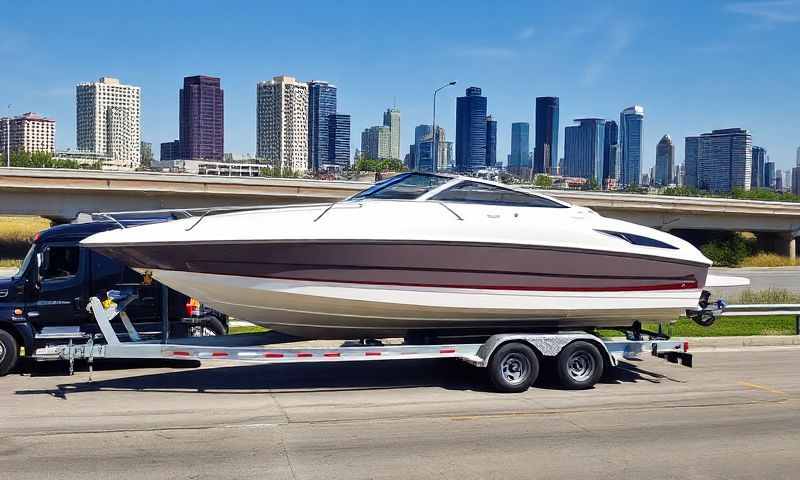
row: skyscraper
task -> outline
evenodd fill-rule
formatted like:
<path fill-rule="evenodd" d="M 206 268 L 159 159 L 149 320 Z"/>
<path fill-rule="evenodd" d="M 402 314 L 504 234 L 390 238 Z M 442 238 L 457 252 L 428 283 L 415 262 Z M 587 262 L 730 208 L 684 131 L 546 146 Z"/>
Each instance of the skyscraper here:
<path fill-rule="evenodd" d="M 512 123 L 511 144 L 511 152 L 507 168 L 510 172 L 519 174 L 522 168 L 529 168 L 530 147 L 529 138 L 529 131 L 530 127 L 528 123 L 523 122 Z"/>
<path fill-rule="evenodd" d="M 340 168 L 346 168 L 350 166 L 350 161 L 349 157 L 350 153 L 351 119 L 350 115 L 342 114 L 332 114 L 327 116 L 327 130 L 328 142 L 326 163 L 330 165 L 334 165 Z"/>
<path fill-rule="evenodd" d="M 7 148 L 6 142 L 8 138 L 10 147 L 8 148 L 11 152 L 22 151 L 31 153 L 36 152 L 46 152 L 53 153 L 55 149 L 55 121 L 31 112 L 12 118 L 0 118 L 0 154 L 5 155 Z"/>
<path fill-rule="evenodd" d="M 431 126 L 423 124 L 415 127 L 415 142 L 410 148 L 410 156 L 414 162 L 413 166 L 409 166 L 410 169 L 418 171 L 429 172 L 443 171 L 449 168 L 450 155 L 449 150 L 450 146 L 450 142 L 446 142 L 445 128 L 437 126 L 437 137 L 438 149 L 436 153 L 436 164 L 434 167 L 433 158 L 433 139 Z"/>
<path fill-rule="evenodd" d="M 311 80 L 308 84 L 308 148 L 309 168 L 316 172 L 323 165 L 329 163 L 329 147 L 330 143 L 329 130 L 329 116 L 337 113 L 337 87 L 324 81 Z"/>
<path fill-rule="evenodd" d="M 800 145 L 797 149 L 796 158 L 796 165 L 799 166 L 800 166 Z M 794 186 L 794 181 L 793 184 Z"/>
<path fill-rule="evenodd" d="M 486 167 L 495 167 L 497 162 L 496 154 L 497 148 L 497 122 L 491 115 L 486 117 Z"/>
<path fill-rule="evenodd" d="M 620 184 L 624 186 L 632 185 L 633 186 L 639 185 L 641 173 L 641 159 L 643 131 L 644 108 L 638 105 L 626 108 L 622 111 L 620 117 L 619 131 L 620 135 L 619 139 L 620 151 Z"/>
<path fill-rule="evenodd" d="M 222 161 L 224 152 L 224 97 L 219 78 L 206 76 L 191 76 L 184 78 L 183 87 L 179 93 L 179 135 L 182 159 L 204 159 Z"/>
<path fill-rule="evenodd" d="M 792 168 L 791 191 L 794 195 L 800 196 L 800 165 L 799 165 Z"/>
<path fill-rule="evenodd" d="M 700 188 L 699 175 L 699 160 L 700 154 L 699 150 L 700 146 L 700 137 L 694 136 L 696 137 L 685 137 L 685 143 L 684 166 L 685 176 L 684 181 L 686 186 L 690 188 Z"/>
<path fill-rule="evenodd" d="M 300 172 L 308 169 L 308 85 L 289 76 L 276 76 L 272 80 L 259 82 L 257 86 L 257 123 L 256 156 L 276 168 L 287 169 Z"/>
<path fill-rule="evenodd" d="M 384 126 L 374 126 L 363 130 L 361 138 L 361 146 L 362 158 L 373 159 L 387 159 L 391 158 L 391 131 L 390 127 Z"/>
<path fill-rule="evenodd" d="M 655 179 L 654 181 L 656 186 L 666 186 L 676 182 L 673 178 L 674 172 L 674 146 L 670 136 L 666 133 L 658 143 L 656 150 Z"/>
<path fill-rule="evenodd" d="M 535 173 L 548 173 L 555 174 L 558 168 L 558 140 L 559 118 L 559 97 L 537 97 L 535 111 L 535 139 L 533 169 Z"/>
<path fill-rule="evenodd" d="M 175 140 L 170 142 L 164 142 L 160 144 L 160 161 L 169 161 L 176 160 L 180 159 L 180 140 Z"/>
<path fill-rule="evenodd" d="M 148 142 L 141 142 L 140 153 L 141 157 L 140 160 L 140 167 L 150 168 L 154 159 L 153 154 L 152 147 L 152 143 Z"/>
<path fill-rule="evenodd" d="M 78 149 L 108 156 L 111 160 L 105 164 L 114 168 L 127 169 L 138 168 L 140 160 L 141 134 L 140 87 L 121 84 L 117 78 L 103 77 L 96 82 L 79 84 L 76 88 L 76 141 Z"/>
<path fill-rule="evenodd" d="M 776 173 L 775 162 L 767 161 L 765 164 L 765 188 L 775 189 L 776 185 Z"/>
<path fill-rule="evenodd" d="M 565 154 L 562 172 L 564 176 L 594 179 L 598 185 L 602 185 L 604 143 L 605 129 L 605 120 L 597 118 L 583 118 L 574 120 L 578 125 L 565 127 Z"/>
<path fill-rule="evenodd" d="M 604 142 L 603 165 L 603 179 L 617 179 L 619 175 L 618 142 L 618 127 L 616 122 L 612 120 L 605 123 Z"/>
<path fill-rule="evenodd" d="M 401 130 L 400 115 L 399 109 L 393 108 L 389 108 L 384 112 L 383 121 L 383 125 L 390 128 L 391 138 L 389 158 L 396 159 L 400 159 Z"/>
<path fill-rule="evenodd" d="M 752 179 L 752 139 L 749 131 L 738 128 L 715 130 L 701 135 L 698 140 L 697 153 L 698 177 L 698 188 L 719 192 L 727 192 L 735 188 L 750 190 Z M 772 173 L 774 178 L 774 163 Z M 767 172 L 770 166 L 766 165 Z"/>
<path fill-rule="evenodd" d="M 763 188 L 765 185 L 765 174 L 766 150 L 758 146 L 752 146 L 752 153 L 751 188 Z"/>
<path fill-rule="evenodd" d="M 487 98 L 481 95 L 481 89 L 477 87 L 468 87 L 465 96 L 457 98 L 456 115 L 456 170 L 463 172 L 480 170 L 486 166 L 487 114 Z"/>

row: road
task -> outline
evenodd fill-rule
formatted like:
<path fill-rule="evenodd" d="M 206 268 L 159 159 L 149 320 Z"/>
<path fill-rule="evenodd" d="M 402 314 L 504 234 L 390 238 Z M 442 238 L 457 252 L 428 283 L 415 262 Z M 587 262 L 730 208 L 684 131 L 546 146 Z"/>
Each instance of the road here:
<path fill-rule="evenodd" d="M 195 368 L 149 363 L 127 364 L 97 371 L 91 384 L 85 370 L 66 378 L 58 366 L 40 367 L 33 376 L 14 375 L 0 379 L 0 477 L 12 479 L 80 479 L 97 477 L 146 479 L 253 478 L 263 479 L 574 478 L 796 478 L 800 430 L 800 348 L 751 348 L 746 351 L 697 353 L 693 370 L 650 358 L 616 369 L 609 379 L 588 391 L 562 391 L 549 380 L 523 394 L 498 394 L 489 392 L 480 370 L 455 362 L 435 361 L 379 362 L 353 364 L 245 366 L 221 363 Z"/>
<path fill-rule="evenodd" d="M 800 267 L 758 268 L 719 268 L 715 267 L 710 270 L 710 273 L 718 275 L 726 275 L 744 277 L 750 279 L 751 283 L 749 287 L 742 288 L 738 287 L 732 288 L 715 289 L 711 292 L 716 296 L 724 298 L 733 298 L 744 290 L 748 288 L 754 291 L 772 289 L 783 289 L 791 291 L 795 293 L 800 293 Z"/>

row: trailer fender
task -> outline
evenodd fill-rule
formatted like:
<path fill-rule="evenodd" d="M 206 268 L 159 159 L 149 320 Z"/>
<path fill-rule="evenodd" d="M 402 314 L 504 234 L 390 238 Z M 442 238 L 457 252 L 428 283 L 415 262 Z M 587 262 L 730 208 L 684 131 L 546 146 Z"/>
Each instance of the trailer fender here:
<path fill-rule="evenodd" d="M 481 360 L 473 364 L 479 367 L 486 367 L 493 353 L 504 344 L 515 341 L 527 343 L 541 355 L 545 357 L 556 357 L 567 345 L 578 340 L 587 341 L 597 346 L 609 366 L 617 366 L 617 360 L 609 351 L 605 343 L 595 336 L 584 332 L 562 332 L 550 334 L 503 334 L 493 335 L 479 348 L 477 355 Z"/>

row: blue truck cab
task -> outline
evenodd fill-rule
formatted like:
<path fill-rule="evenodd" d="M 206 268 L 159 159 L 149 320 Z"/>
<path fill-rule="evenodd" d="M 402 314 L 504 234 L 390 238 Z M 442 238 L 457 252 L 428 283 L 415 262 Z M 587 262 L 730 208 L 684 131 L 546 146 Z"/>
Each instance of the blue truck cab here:
<path fill-rule="evenodd" d="M 138 331 L 160 331 L 162 323 L 162 294 L 167 291 L 168 298 L 167 307 L 171 336 L 186 336 L 197 332 L 196 326 L 201 325 L 202 334 L 224 334 L 227 330 L 227 318 L 220 313 L 203 308 L 195 301 L 172 289 L 164 289 L 156 282 L 147 282 L 139 273 L 116 261 L 80 246 L 80 241 L 94 233 L 127 226 L 115 220 L 59 225 L 43 231 L 35 236 L 34 241 L 16 273 L 12 277 L 0 279 L 0 377 L 14 368 L 20 358 L 32 354 L 37 346 L 36 335 L 47 327 L 77 327 L 82 332 L 90 334 L 98 333 L 96 322 L 86 307 L 91 297 L 106 298 L 107 292 L 121 285 L 136 285 L 140 297 L 126 310 Z M 202 318 L 202 322 L 193 322 L 191 317 Z"/>

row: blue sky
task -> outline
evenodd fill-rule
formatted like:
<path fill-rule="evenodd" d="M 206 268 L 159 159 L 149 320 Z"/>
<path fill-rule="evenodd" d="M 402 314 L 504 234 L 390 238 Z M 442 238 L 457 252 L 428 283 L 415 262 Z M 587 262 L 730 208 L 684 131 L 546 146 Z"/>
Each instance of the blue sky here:
<path fill-rule="evenodd" d="M 643 166 L 654 164 L 656 142 L 667 132 L 676 142 L 676 161 L 683 162 L 683 137 L 717 128 L 744 127 L 752 131 L 754 144 L 764 146 L 779 168 L 793 166 L 800 133 L 800 0 L 737 2 L 716 1 L 524 2 L 451 1 L 389 2 L 359 1 L 328 2 L 150 1 L 15 2 L 5 0 L 0 19 L 0 106 L 12 105 L 11 114 L 35 111 L 57 119 L 57 148 L 75 146 L 74 85 L 105 75 L 142 87 L 142 139 L 157 144 L 178 137 L 178 92 L 184 76 L 199 74 L 220 76 L 225 90 L 225 151 L 241 154 L 255 151 L 255 82 L 281 74 L 331 81 L 339 87 L 339 112 L 352 114 L 352 147 L 358 146 L 362 129 L 381 122 L 383 110 L 396 102 L 402 113 L 402 151 L 406 151 L 416 124 L 430 123 L 432 89 L 452 79 L 459 83 L 439 95 L 438 118 L 450 140 L 454 139 L 455 99 L 468 86 L 480 86 L 488 99 L 489 110 L 498 121 L 498 159 L 504 160 L 510 149 L 511 122 L 532 121 L 535 96 L 555 95 L 561 98 L 560 152 L 563 156 L 563 129 L 574 118 L 589 116 L 617 119 L 623 107 L 641 103 L 646 111 Z"/>

